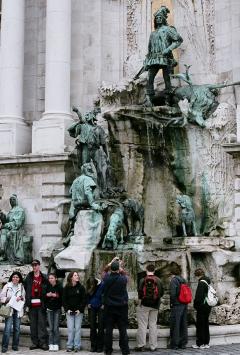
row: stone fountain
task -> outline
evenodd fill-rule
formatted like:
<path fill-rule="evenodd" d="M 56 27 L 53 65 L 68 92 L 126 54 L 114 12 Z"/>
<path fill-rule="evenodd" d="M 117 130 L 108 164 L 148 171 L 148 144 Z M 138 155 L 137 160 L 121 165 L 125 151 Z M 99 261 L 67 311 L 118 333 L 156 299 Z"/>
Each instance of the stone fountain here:
<path fill-rule="evenodd" d="M 100 276 L 105 265 L 117 254 L 123 261 L 130 276 L 129 289 L 130 301 L 130 319 L 134 319 L 134 300 L 137 296 L 137 284 L 148 262 L 154 262 L 158 274 L 164 282 L 166 291 L 160 314 L 160 322 L 167 323 L 169 308 L 168 300 L 169 268 L 172 262 L 182 266 L 183 274 L 194 290 L 197 282 L 194 278 L 194 269 L 201 266 L 211 278 L 219 296 L 220 305 L 214 308 L 211 317 L 212 322 L 216 324 L 234 324 L 240 322 L 240 304 L 236 300 L 239 290 L 236 283 L 239 279 L 238 265 L 240 258 L 239 248 L 235 246 L 235 235 L 233 213 L 233 159 L 224 151 L 223 144 L 235 138 L 235 108 L 226 103 L 218 103 L 218 93 L 221 88 L 239 83 L 198 85 L 193 82 L 190 72 L 190 65 L 186 65 L 185 73 L 171 75 L 175 63 L 171 51 L 182 44 L 181 36 L 167 24 L 167 11 L 160 15 L 165 19 L 164 23 L 158 23 L 155 15 L 155 28 L 165 29 L 172 37 L 171 43 L 163 43 L 164 50 L 163 57 L 156 59 L 154 31 L 150 38 L 149 52 L 142 68 L 133 79 L 121 85 L 101 86 L 99 90 L 100 99 L 97 107 L 83 116 L 77 108 L 73 108 L 79 120 L 69 128 L 70 135 L 76 139 L 76 146 L 79 168 L 87 164 L 92 164 L 90 171 L 84 173 L 88 182 L 86 191 L 75 180 L 71 188 L 72 199 L 67 232 L 59 249 L 53 252 L 55 267 L 66 271 L 74 269 L 82 271 L 86 278 L 91 274 Z M 157 73 L 156 66 L 158 70 L 163 70 L 163 79 L 154 80 Z M 97 123 L 97 117 L 106 128 L 106 132 Z M 140 77 L 144 71 L 148 71 L 148 79 Z M 63 221 L 63 214 L 59 213 L 59 219 Z"/>

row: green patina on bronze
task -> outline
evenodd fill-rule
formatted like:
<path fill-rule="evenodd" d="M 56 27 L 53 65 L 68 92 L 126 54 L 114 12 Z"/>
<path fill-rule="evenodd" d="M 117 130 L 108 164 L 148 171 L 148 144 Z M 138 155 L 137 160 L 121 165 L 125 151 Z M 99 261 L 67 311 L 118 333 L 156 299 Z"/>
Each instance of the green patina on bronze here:
<path fill-rule="evenodd" d="M 69 135 L 74 138 L 77 138 L 76 143 L 76 147 L 78 152 L 79 160 L 79 167 L 83 164 L 88 163 L 92 161 L 94 165 L 97 172 L 97 177 L 98 185 L 101 191 L 105 192 L 107 188 L 107 173 L 109 165 L 109 160 L 107 147 L 106 140 L 106 135 L 103 128 L 97 124 L 97 120 L 96 116 L 99 111 L 95 109 L 86 113 L 83 118 L 80 112 L 77 108 L 73 106 L 73 111 L 76 112 L 79 118 L 79 121 L 75 123 L 68 128 Z"/>
<path fill-rule="evenodd" d="M 177 63 L 173 56 L 172 51 L 180 46 L 183 41 L 182 37 L 180 36 L 175 27 L 168 25 L 167 20 L 169 10 L 166 6 L 162 6 L 158 11 L 154 13 L 154 26 L 155 30 L 151 34 L 149 40 L 148 48 L 148 52 L 141 70 L 135 77 L 136 80 L 144 71 L 148 71 L 148 75 L 147 94 L 151 98 L 155 95 L 154 86 L 154 80 L 159 70 L 162 69 L 165 86 L 166 91 L 171 91 L 171 84 L 170 75 L 173 71 L 173 69 L 177 64 Z"/>
<path fill-rule="evenodd" d="M 185 65 L 186 69 L 186 72 L 180 74 L 172 75 L 172 77 L 178 78 L 188 84 L 187 86 L 178 87 L 174 89 L 173 94 L 174 101 L 178 103 L 181 100 L 188 99 L 188 109 L 185 115 L 186 121 L 183 116 L 182 125 L 188 122 L 197 124 L 202 127 L 206 126 L 205 120 L 215 111 L 219 104 L 217 100 L 219 89 L 230 86 L 240 85 L 240 82 L 237 82 L 229 84 L 213 84 L 197 85 L 193 84 L 189 71 L 190 66 Z"/>
<path fill-rule="evenodd" d="M 13 194 L 10 199 L 11 210 L 5 215 L 1 213 L 2 228 L 0 232 L 1 248 L 0 252 L 1 254 L 1 261 L 7 261 L 12 264 L 21 265 L 31 262 L 32 258 L 32 237 L 27 237 L 23 229 L 25 221 L 25 210 L 18 205 L 17 195 Z"/>
<path fill-rule="evenodd" d="M 69 212 L 69 218 L 73 220 L 76 216 L 78 211 L 82 209 L 86 209 L 90 208 L 96 210 L 101 210 L 100 204 L 96 203 L 97 191 L 96 176 L 95 176 L 93 167 L 91 163 L 84 163 L 81 168 L 81 175 L 73 181 L 72 185 L 70 189 L 71 199 L 71 204 Z"/>

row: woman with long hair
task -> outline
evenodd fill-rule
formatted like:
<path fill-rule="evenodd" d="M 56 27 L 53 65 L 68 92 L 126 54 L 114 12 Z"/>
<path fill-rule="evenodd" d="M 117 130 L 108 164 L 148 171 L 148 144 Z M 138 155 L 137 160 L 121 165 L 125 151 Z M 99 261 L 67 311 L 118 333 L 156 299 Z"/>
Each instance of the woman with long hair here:
<path fill-rule="evenodd" d="M 67 283 L 63 290 L 63 305 L 66 313 L 67 319 L 68 338 L 67 345 L 67 352 L 75 351 L 76 352 L 80 351 L 81 347 L 81 327 L 85 305 L 86 305 L 86 295 L 84 286 L 80 282 L 78 273 L 73 271 L 74 272 L 70 272 L 67 278 Z"/>
<path fill-rule="evenodd" d="M 103 312 L 102 300 L 103 282 L 92 276 L 87 281 L 86 287 L 87 297 L 88 312 L 89 316 L 90 330 L 91 352 L 103 352 L 104 338 Z"/>
<path fill-rule="evenodd" d="M 57 281 L 56 273 L 49 273 L 48 278 L 48 284 L 45 291 L 45 303 L 47 311 L 47 315 L 49 327 L 49 351 L 59 351 L 59 324 L 61 312 L 62 300 L 62 287 Z"/>
<path fill-rule="evenodd" d="M 10 316 L 5 318 L 5 325 L 3 333 L 2 342 L 2 353 L 7 352 L 11 333 L 12 331 L 12 349 L 17 352 L 18 350 L 20 331 L 21 318 L 23 315 L 23 308 L 25 300 L 25 291 L 23 285 L 23 280 L 22 276 L 20 272 L 15 271 L 11 275 L 7 283 L 3 288 L 0 295 L 0 300 L 2 304 L 8 305 L 11 299 L 11 305 L 9 305 L 10 309 Z"/>

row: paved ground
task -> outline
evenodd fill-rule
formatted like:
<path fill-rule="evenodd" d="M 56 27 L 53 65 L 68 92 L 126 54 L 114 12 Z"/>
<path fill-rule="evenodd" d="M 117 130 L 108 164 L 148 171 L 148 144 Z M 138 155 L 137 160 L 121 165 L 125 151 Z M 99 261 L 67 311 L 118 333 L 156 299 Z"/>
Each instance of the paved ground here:
<path fill-rule="evenodd" d="M 184 350 L 172 350 L 160 349 L 156 352 L 151 352 L 145 351 L 147 352 L 137 353 L 132 350 L 131 354 L 151 355 L 155 354 L 168 355 L 175 355 L 179 354 L 184 355 L 197 355 L 202 354 L 202 355 L 206 354 L 217 355 L 240 355 L 240 344 L 233 344 L 235 345 L 214 346 L 209 349 L 199 350 L 198 348 L 197 350 L 189 348 Z M 21 347 L 17 353 L 13 351 L 9 350 L 6 354 L 17 355 L 49 355 L 49 354 L 53 355 L 53 352 L 38 350 L 31 351 L 27 348 Z M 87 351 L 82 351 L 77 354 L 82 355 L 91 355 L 95 354 Z M 67 355 L 66 351 L 61 350 L 55 354 L 59 355 Z M 121 355 L 120 352 L 114 351 L 113 355 Z M 71 353 L 74 355 L 76 353 Z"/>

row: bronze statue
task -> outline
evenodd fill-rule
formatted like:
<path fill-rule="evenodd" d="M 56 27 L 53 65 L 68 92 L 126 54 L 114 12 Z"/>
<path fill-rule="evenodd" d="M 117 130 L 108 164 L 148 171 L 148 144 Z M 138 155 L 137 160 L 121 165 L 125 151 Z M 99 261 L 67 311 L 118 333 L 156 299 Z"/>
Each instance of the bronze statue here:
<path fill-rule="evenodd" d="M 106 139 L 106 135 L 102 127 L 97 124 L 97 120 L 96 115 L 98 111 L 94 110 L 87 112 L 83 119 L 80 112 L 77 108 L 73 106 L 73 111 L 76 112 L 79 118 L 79 121 L 68 128 L 68 131 L 71 137 L 77 138 L 76 142 L 76 146 L 80 154 L 81 163 L 80 165 L 91 162 L 92 160 L 97 172 L 97 177 L 98 185 L 101 191 L 105 192 L 107 188 L 107 184 L 106 177 L 109 164 L 109 158 L 107 148 Z"/>
<path fill-rule="evenodd" d="M 124 218 L 124 211 L 122 207 L 117 207 L 112 214 L 110 218 L 110 220 L 108 230 L 105 236 L 102 244 L 102 248 L 105 249 L 117 249 L 119 243 L 123 243 L 123 238 Z"/>
<path fill-rule="evenodd" d="M 70 220 L 75 220 L 78 211 L 82 209 L 88 209 L 101 210 L 101 206 L 95 202 L 96 198 L 96 191 L 97 185 L 95 181 L 95 177 L 94 170 L 92 163 L 84 163 L 81 168 L 81 175 L 74 180 L 70 189 L 71 198 L 72 198 L 69 212 L 69 216 Z"/>
<path fill-rule="evenodd" d="M 185 113 L 186 119 L 182 125 L 186 124 L 188 122 L 194 123 L 202 127 L 205 127 L 205 120 L 215 111 L 219 104 L 217 98 L 219 91 L 219 89 L 230 86 L 240 85 L 240 82 L 237 82 L 229 84 L 211 84 L 199 85 L 193 84 L 189 71 L 190 66 L 185 65 L 187 72 L 178 74 L 172 76 L 180 79 L 189 85 L 178 87 L 173 90 L 173 97 L 175 102 L 178 103 L 179 101 L 184 99 L 188 101 L 188 108 L 186 114 Z"/>
<path fill-rule="evenodd" d="M 190 197 L 186 195 L 179 195 L 176 200 L 176 201 L 180 206 L 181 210 L 180 215 L 181 222 L 183 235 L 184 237 L 191 236 L 195 236 L 197 235 L 195 219 L 195 215 Z"/>
<path fill-rule="evenodd" d="M 159 70 L 162 69 L 165 86 L 166 93 L 171 93 L 172 88 L 171 83 L 170 76 L 173 72 L 173 68 L 177 65 L 177 63 L 172 54 L 172 50 L 179 47 L 183 41 L 182 37 L 180 36 L 175 27 L 168 25 L 167 20 L 169 10 L 166 6 L 162 6 L 158 11 L 154 13 L 154 30 L 151 34 L 149 40 L 148 49 L 148 53 L 146 57 L 144 62 L 143 67 L 134 79 L 137 79 L 144 71 L 148 71 L 147 95 L 151 102 L 155 94 L 154 85 L 154 80 Z"/>
<path fill-rule="evenodd" d="M 18 205 L 17 195 L 13 194 L 10 197 L 10 201 L 11 209 L 6 215 L 1 211 L 0 217 L 1 221 L 0 234 L 0 258 L 2 261 L 7 260 L 12 264 L 21 265 L 31 262 L 32 256 L 31 257 L 32 249 L 32 237 L 27 237 L 24 232 L 23 228 L 25 221 L 25 210 Z"/>
<path fill-rule="evenodd" d="M 134 199 L 129 198 L 123 201 L 123 203 L 124 211 L 126 216 L 125 218 L 125 222 L 129 237 L 130 236 L 140 236 L 145 235 L 144 230 L 144 208 L 138 201 Z"/>

